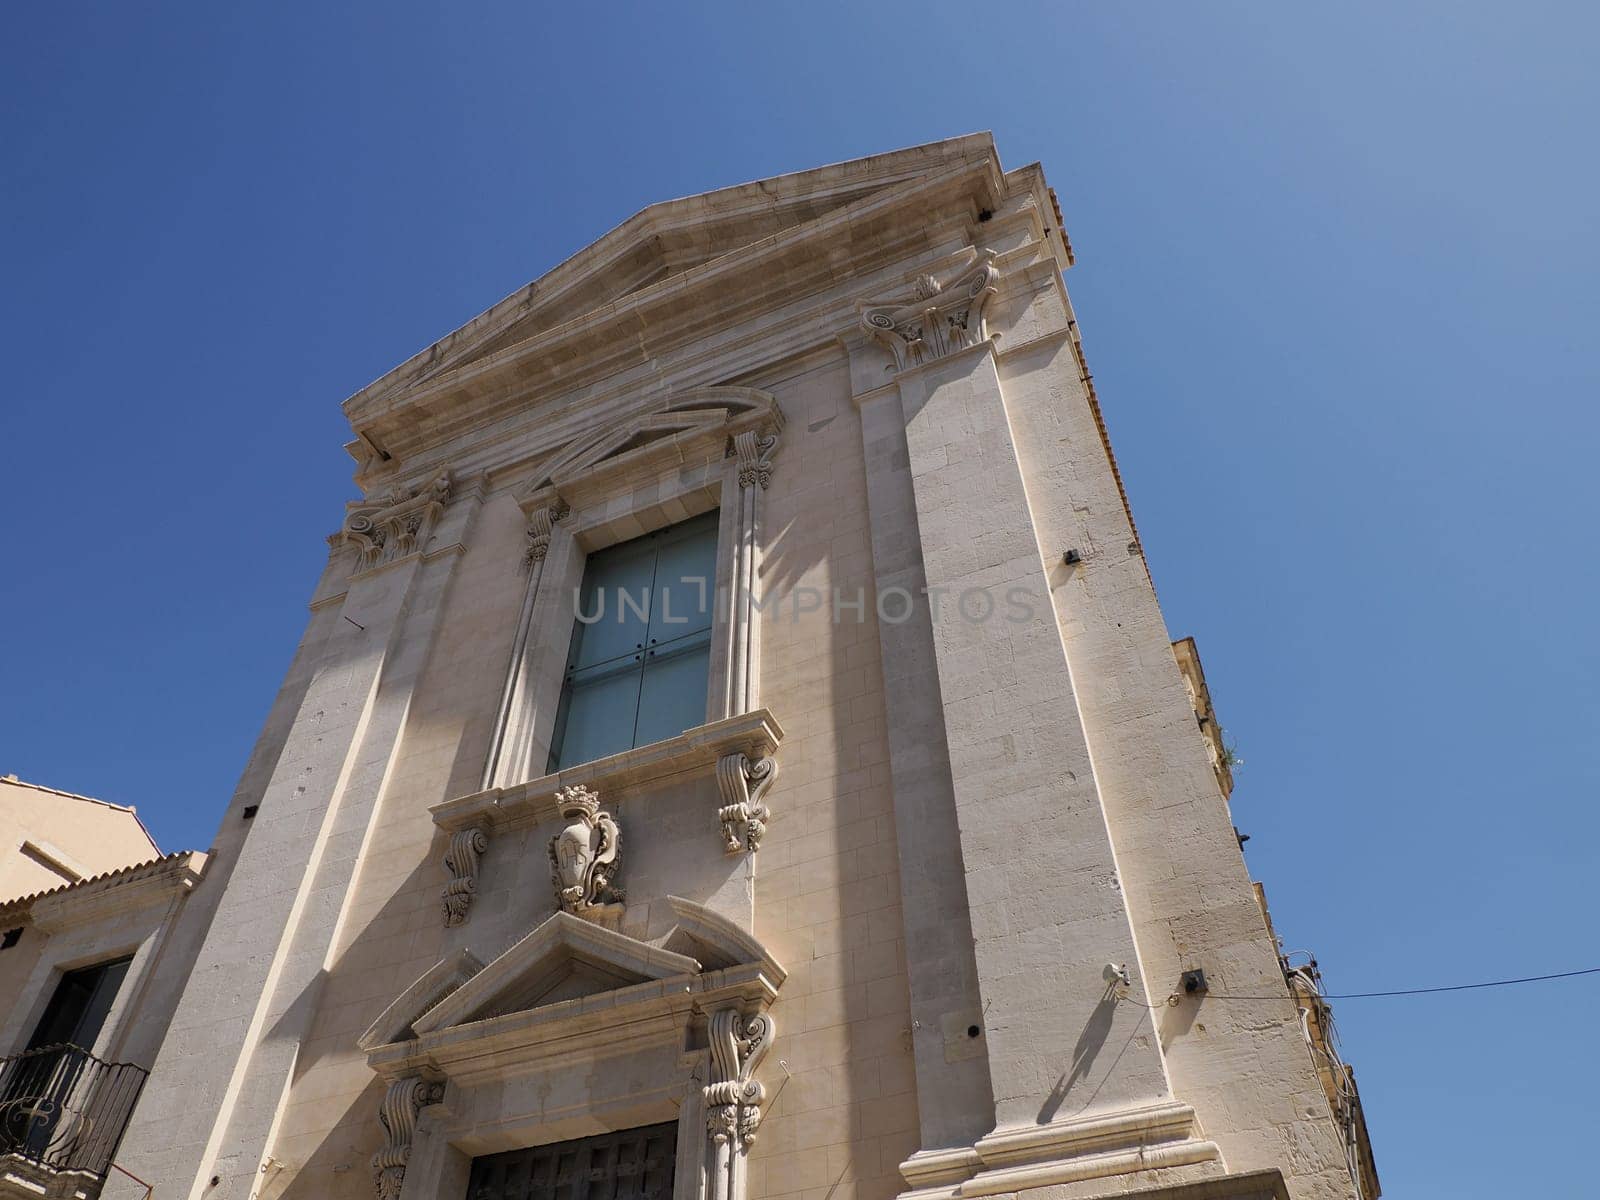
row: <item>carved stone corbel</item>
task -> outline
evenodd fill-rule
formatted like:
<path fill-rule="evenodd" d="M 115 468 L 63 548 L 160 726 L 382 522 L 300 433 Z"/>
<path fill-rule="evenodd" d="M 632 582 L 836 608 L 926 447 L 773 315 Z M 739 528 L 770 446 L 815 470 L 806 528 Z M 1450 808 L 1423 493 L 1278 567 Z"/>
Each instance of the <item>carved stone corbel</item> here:
<path fill-rule="evenodd" d="M 717 778 L 723 804 L 717 811 L 726 848 L 729 853 L 758 851 L 770 814 L 762 799 L 778 776 L 777 760 L 769 756 L 754 760 L 741 752 L 724 756 L 717 761 Z"/>
<path fill-rule="evenodd" d="M 569 514 L 570 507 L 558 498 L 554 503 L 534 508 L 529 512 L 526 533 L 528 541 L 523 560 L 526 568 L 542 562 L 547 554 L 553 526 Z"/>
<path fill-rule="evenodd" d="M 776 1028 L 770 1015 L 763 1012 L 747 1016 L 735 1007 L 714 1010 L 707 1019 L 712 1081 L 703 1090 L 708 1133 L 713 1157 L 712 1200 L 739 1200 L 742 1194 L 743 1158 L 755 1141 L 765 1095 L 764 1086 L 754 1079 L 754 1073 L 771 1046 Z"/>
<path fill-rule="evenodd" d="M 920 275 L 909 298 L 858 302 L 862 327 L 892 351 L 899 370 L 937 359 L 984 341 L 987 336 L 983 310 L 996 292 L 997 271 L 991 251 L 982 251 L 976 264 L 942 285 L 931 275 Z"/>
<path fill-rule="evenodd" d="M 587 919 L 601 921 L 618 914 L 625 893 L 613 885 L 620 868 L 620 827 L 610 814 L 599 810 L 599 797 L 582 784 L 556 792 L 559 810 L 568 824 L 551 839 L 549 853 L 557 902 L 562 910 Z"/>
<path fill-rule="evenodd" d="M 390 1084 L 380 1105 L 379 1119 L 384 1131 L 385 1143 L 371 1160 L 378 1200 L 399 1200 L 419 1112 L 422 1107 L 439 1102 L 443 1097 L 444 1084 L 409 1075 Z"/>
<path fill-rule="evenodd" d="M 465 923 L 476 888 L 476 878 L 481 855 L 487 850 L 488 836 L 479 828 L 468 828 L 452 835 L 443 863 L 451 877 L 441 895 L 445 926 L 450 927 L 458 926 Z"/>
<path fill-rule="evenodd" d="M 342 531 L 343 541 L 359 548 L 358 569 L 365 570 L 409 555 L 423 545 L 450 497 L 452 484 L 450 471 L 444 470 L 419 487 L 397 489 L 369 503 L 354 506 L 347 514 Z"/>
<path fill-rule="evenodd" d="M 777 447 L 778 435 L 775 430 L 767 429 L 760 431 L 752 430 L 739 433 L 733 437 L 733 448 L 738 461 L 738 483 L 741 490 L 758 485 L 764 490 L 769 486 L 772 471 L 771 458 Z"/>

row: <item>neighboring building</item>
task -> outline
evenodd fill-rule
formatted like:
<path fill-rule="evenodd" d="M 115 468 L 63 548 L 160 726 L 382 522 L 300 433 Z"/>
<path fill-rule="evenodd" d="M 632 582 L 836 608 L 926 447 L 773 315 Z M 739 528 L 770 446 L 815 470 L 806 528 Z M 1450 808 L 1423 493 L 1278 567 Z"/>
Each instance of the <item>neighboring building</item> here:
<path fill-rule="evenodd" d="M 6 851 L 0 862 L 0 1183 L 0 1197 L 75 1194 L 96 1189 L 110 1167 L 117 1143 L 164 1034 L 176 995 L 163 1001 L 152 994 L 152 979 L 206 856 L 186 851 L 163 857 L 131 809 L 7 778 L 0 780 L 0 832 Z"/>
<path fill-rule="evenodd" d="M 158 857 L 161 853 L 133 809 L 23 781 L 12 774 L 0 778 L 0 901 L 55 887 Z"/>
<path fill-rule="evenodd" d="M 1005 172 L 988 135 L 975 135 L 655 205 L 347 401 L 358 485 L 311 601 L 310 624 L 197 887 L 140 1003 L 166 1034 L 116 1160 L 103 1195 L 178 1200 L 516 1200 L 541 1196 L 833 1200 L 874 1197 L 1371 1198 L 1377 1179 L 1347 1157 L 1352 1103 L 1292 994 L 1228 812 L 1229 762 L 1192 645 L 1170 643 L 1111 453 L 1061 272 L 1073 261 L 1054 196 L 1037 165 Z"/>

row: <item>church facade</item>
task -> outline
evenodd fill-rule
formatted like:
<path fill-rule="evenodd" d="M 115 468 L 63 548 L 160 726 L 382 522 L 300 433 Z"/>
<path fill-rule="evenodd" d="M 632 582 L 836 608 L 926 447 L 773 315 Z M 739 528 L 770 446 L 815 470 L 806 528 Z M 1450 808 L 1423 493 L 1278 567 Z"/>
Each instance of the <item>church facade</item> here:
<path fill-rule="evenodd" d="M 142 994 L 164 1033 L 108 1175 L 79 1192 L 167 1200 L 429 1200 L 638 1197 L 708 1200 L 1102 1196 L 1325 1199 L 1376 1196 L 1364 1128 L 1301 1016 L 1316 1001 L 1288 977 L 1227 810 L 1228 766 L 1192 645 L 1169 638 L 1107 437 L 1062 274 L 1073 260 L 1056 200 L 1038 165 L 1006 171 L 988 135 L 974 135 L 655 205 L 346 401 L 359 493 L 333 537 L 302 642 L 208 858 Z"/>

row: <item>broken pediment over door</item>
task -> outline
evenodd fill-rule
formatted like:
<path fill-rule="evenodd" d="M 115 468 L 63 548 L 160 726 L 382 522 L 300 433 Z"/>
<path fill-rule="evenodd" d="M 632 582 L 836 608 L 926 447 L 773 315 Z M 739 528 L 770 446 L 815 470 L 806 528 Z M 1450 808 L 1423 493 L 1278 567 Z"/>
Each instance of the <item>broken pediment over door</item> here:
<path fill-rule="evenodd" d="M 759 941 L 728 918 L 688 899 L 667 897 L 674 921 L 663 937 L 648 943 L 566 912 L 557 912 L 479 969 L 469 950 L 437 964 L 399 997 L 360 1041 L 370 1065 L 386 1085 L 378 1116 L 385 1143 L 372 1161 L 381 1200 L 438 1194 L 446 1179 L 464 1178 L 473 1157 L 664 1121 L 677 1121 L 674 1195 L 697 1200 L 742 1200 L 745 1154 L 755 1139 L 767 1093 L 755 1074 L 773 1043 L 776 1028 L 769 1010 L 787 973 Z"/>

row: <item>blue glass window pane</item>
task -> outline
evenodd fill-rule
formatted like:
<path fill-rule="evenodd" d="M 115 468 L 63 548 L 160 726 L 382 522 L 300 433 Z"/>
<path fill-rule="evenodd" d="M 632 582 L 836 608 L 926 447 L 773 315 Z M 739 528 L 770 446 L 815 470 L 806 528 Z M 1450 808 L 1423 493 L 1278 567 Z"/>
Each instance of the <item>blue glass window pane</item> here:
<path fill-rule="evenodd" d="M 584 667 L 634 654 L 645 642 L 656 553 L 652 544 L 632 542 L 592 555 L 586 565 L 584 583 L 580 593 L 579 615 L 570 665 Z"/>
<path fill-rule="evenodd" d="M 663 542 L 659 551 L 650 614 L 648 637 L 662 643 L 711 628 L 715 594 L 716 554 L 716 534 L 715 513 L 711 521 L 700 518 L 679 528 L 679 536 Z"/>
<path fill-rule="evenodd" d="M 646 662 L 640 694 L 634 744 L 643 745 L 673 737 L 704 722 L 707 700 L 710 638 L 708 632 L 677 642 L 675 652 L 656 651 Z"/>
<path fill-rule="evenodd" d="M 553 771 L 676 735 L 704 721 L 708 686 L 710 635 L 714 614 L 718 515 L 712 512 L 662 531 L 593 554 L 587 561 L 548 768 Z"/>
<path fill-rule="evenodd" d="M 558 730 L 557 750 L 552 757 L 551 770 L 601 758 L 631 748 L 634 744 L 634 729 L 640 691 L 641 668 L 630 661 L 625 669 L 606 669 L 568 685 L 564 696 L 563 729 Z"/>

